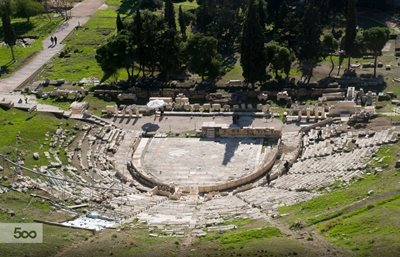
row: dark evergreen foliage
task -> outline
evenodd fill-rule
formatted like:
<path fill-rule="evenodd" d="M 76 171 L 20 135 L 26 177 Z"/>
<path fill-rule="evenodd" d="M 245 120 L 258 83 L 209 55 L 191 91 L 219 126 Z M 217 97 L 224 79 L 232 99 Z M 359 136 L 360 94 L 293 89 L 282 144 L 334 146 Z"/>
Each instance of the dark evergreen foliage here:
<path fill-rule="evenodd" d="M 243 76 L 245 80 L 253 85 L 258 81 L 264 81 L 266 78 L 266 63 L 264 51 L 264 38 L 263 34 L 264 30 L 261 25 L 259 15 L 258 6 L 255 0 L 250 0 L 248 6 L 246 16 L 243 27 L 242 39 L 241 48 L 241 65 L 243 69 Z"/>

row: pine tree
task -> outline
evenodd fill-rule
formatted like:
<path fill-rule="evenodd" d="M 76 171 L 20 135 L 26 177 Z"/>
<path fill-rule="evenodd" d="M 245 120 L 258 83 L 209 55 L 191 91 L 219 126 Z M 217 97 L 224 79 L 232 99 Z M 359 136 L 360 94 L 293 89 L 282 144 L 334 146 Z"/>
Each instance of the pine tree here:
<path fill-rule="evenodd" d="M 125 27 L 123 23 L 119 13 L 118 12 L 116 23 L 118 33 L 119 32 L 123 30 L 124 28 L 125 30 Z"/>
<path fill-rule="evenodd" d="M 347 58 L 348 56 L 348 69 L 350 69 L 351 58 L 353 54 L 354 50 L 354 45 L 357 33 L 356 29 L 357 23 L 356 5 L 355 0 L 348 0 L 347 12 L 346 19 L 346 23 L 345 44 L 344 48 Z"/>
<path fill-rule="evenodd" d="M 263 33 L 264 31 L 260 23 L 260 19 L 257 5 L 255 0 L 250 0 L 249 2 L 245 20 L 243 27 L 242 39 L 241 46 L 241 65 L 243 69 L 243 75 L 246 81 L 250 83 L 254 86 L 254 83 L 258 81 L 264 81 L 266 77 L 266 63 L 264 51 L 264 37 Z"/>
<path fill-rule="evenodd" d="M 374 59 L 374 77 L 376 77 L 377 60 L 378 56 L 382 54 L 382 50 L 386 44 L 389 39 L 390 33 L 390 32 L 387 28 L 379 27 L 375 27 L 367 29 L 363 33 L 363 42 L 365 46 L 365 48 L 369 50 L 373 53 Z"/>
<path fill-rule="evenodd" d="M 15 46 L 16 42 L 16 35 L 11 23 L 11 19 L 10 16 L 12 12 L 11 9 L 11 3 L 9 0 L 5 0 L 4 2 L 3 0 L 0 6 L 1 17 L 3 28 L 4 41 L 10 48 L 12 56 L 12 60 L 14 61 L 15 59 L 15 55 L 13 47 Z"/>
<path fill-rule="evenodd" d="M 165 3 L 164 16 L 169 28 L 175 30 L 176 30 L 176 26 L 175 15 L 174 7 L 172 1 L 173 0 L 166 0 Z"/>
<path fill-rule="evenodd" d="M 178 18 L 180 29 L 182 36 L 183 40 L 186 40 L 187 37 L 186 32 L 186 26 L 187 26 L 185 18 L 182 10 L 181 6 L 180 4 L 179 9 Z"/>

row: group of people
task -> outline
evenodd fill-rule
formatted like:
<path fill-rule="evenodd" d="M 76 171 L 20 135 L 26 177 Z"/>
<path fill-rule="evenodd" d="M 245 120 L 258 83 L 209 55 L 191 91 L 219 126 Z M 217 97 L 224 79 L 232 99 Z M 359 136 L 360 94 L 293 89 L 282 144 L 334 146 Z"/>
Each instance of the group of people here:
<path fill-rule="evenodd" d="M 57 37 L 55 36 L 53 37 L 52 35 L 50 39 L 51 43 L 51 46 L 53 46 L 57 45 Z"/>

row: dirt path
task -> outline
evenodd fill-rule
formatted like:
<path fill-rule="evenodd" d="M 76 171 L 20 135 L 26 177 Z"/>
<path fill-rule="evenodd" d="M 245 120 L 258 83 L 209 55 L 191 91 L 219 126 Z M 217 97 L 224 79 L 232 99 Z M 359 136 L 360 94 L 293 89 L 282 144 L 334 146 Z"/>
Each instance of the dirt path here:
<path fill-rule="evenodd" d="M 27 81 L 33 78 L 41 69 L 41 68 L 64 48 L 62 41 L 79 25 L 84 25 L 89 19 L 103 4 L 103 0 L 85 0 L 78 4 L 71 10 L 72 18 L 62 24 L 47 38 L 42 41 L 43 49 L 39 52 L 27 63 L 18 70 L 11 76 L 4 79 L 0 79 L 0 92 L 11 92 L 18 89 L 20 87 Z M 50 36 L 56 36 L 60 43 L 53 47 L 49 47 L 50 43 Z"/>

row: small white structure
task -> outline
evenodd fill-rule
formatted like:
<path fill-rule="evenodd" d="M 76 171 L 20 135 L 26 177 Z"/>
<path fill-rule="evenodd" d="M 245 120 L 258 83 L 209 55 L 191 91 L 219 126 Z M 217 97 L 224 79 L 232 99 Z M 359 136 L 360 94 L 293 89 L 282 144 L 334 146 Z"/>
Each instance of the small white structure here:
<path fill-rule="evenodd" d="M 82 114 L 87 110 L 89 106 L 87 102 L 78 102 L 74 101 L 70 106 L 71 112 L 72 115 L 77 114 Z"/>
<path fill-rule="evenodd" d="M 278 92 L 277 96 L 277 100 L 279 101 L 283 100 L 287 101 L 291 100 L 291 98 L 288 93 L 287 91 L 282 91 L 284 92 Z"/>
<path fill-rule="evenodd" d="M 136 101 L 137 99 L 137 98 L 136 94 L 132 93 L 122 93 L 118 95 L 118 99 L 121 101 L 126 100 L 132 100 Z"/>
<path fill-rule="evenodd" d="M 106 112 L 110 114 L 117 115 L 118 113 L 118 109 L 117 105 L 107 105 L 106 108 Z"/>

